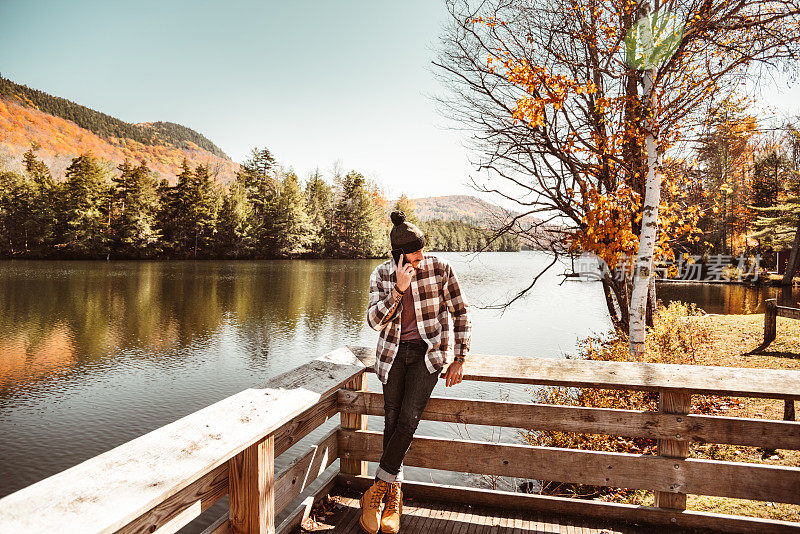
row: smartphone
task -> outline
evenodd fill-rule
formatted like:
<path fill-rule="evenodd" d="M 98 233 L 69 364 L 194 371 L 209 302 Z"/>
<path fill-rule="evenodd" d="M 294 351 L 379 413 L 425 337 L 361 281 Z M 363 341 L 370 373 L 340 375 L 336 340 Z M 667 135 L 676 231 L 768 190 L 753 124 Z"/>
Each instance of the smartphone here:
<path fill-rule="evenodd" d="M 408 260 L 405 257 L 403 252 L 402 249 L 392 249 L 391 252 L 394 262 L 396 266 L 399 264 L 400 257 L 403 256 L 403 260 L 405 264 Z"/>

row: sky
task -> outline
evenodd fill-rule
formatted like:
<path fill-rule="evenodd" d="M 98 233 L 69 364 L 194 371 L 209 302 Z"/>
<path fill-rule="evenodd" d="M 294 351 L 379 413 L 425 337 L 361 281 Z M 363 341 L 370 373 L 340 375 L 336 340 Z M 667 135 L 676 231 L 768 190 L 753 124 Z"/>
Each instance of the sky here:
<path fill-rule="evenodd" d="M 413 197 L 476 193 L 467 185 L 470 176 L 479 177 L 470 164 L 465 134 L 454 130 L 431 97 L 446 91 L 433 74 L 438 38 L 448 19 L 443 0 L 367 1 L 182 1 L 86 1 L 0 0 L 0 73 L 11 80 L 60 96 L 130 122 L 170 121 L 186 125 L 205 135 L 236 161 L 243 162 L 252 147 L 268 147 L 282 165 L 293 168 L 302 179 L 317 168 L 328 178 L 336 161 L 345 172 L 354 169 L 377 181 L 393 199 L 403 193 Z M 800 84 L 782 79 L 762 90 L 761 106 L 781 114 L 800 114 Z"/>
<path fill-rule="evenodd" d="M 268 147 L 282 165 L 293 168 L 302 179 L 318 167 L 328 178 L 336 160 L 345 172 L 353 168 L 374 179 L 393 197 L 402 193 L 417 196 L 472 193 L 466 185 L 471 170 L 463 135 L 448 127 L 446 118 L 438 111 L 431 96 L 445 90 L 433 75 L 437 41 L 448 16 L 442 1 L 430 0 L 396 2 L 250 1 L 76 1 L 0 0 L 0 72 L 6 78 L 82 104 L 129 122 L 169 121 L 183 124 L 205 135 L 234 160 L 242 163 L 253 146 Z"/>

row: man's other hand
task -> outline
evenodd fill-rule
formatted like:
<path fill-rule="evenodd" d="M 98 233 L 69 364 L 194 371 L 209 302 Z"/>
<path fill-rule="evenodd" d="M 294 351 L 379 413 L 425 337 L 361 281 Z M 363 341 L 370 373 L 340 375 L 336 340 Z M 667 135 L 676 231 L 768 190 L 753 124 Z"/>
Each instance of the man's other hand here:
<path fill-rule="evenodd" d="M 463 366 L 462 362 L 454 361 L 448 367 L 445 374 L 446 387 L 452 386 L 460 383 L 463 379 Z"/>

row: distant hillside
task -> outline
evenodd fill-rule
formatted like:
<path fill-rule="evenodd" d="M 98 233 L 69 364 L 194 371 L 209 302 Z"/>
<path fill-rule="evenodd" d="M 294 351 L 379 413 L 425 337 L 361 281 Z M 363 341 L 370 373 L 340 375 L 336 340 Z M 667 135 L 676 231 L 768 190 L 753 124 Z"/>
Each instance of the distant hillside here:
<path fill-rule="evenodd" d="M 434 219 L 451 220 L 458 220 L 473 223 L 482 223 L 499 211 L 500 207 L 473 196 L 465 195 L 450 195 L 448 196 L 430 197 L 411 199 L 415 206 L 415 213 L 422 220 Z"/>
<path fill-rule="evenodd" d="M 508 211 L 497 205 L 470 195 L 447 195 L 449 196 L 428 197 L 411 199 L 417 216 L 420 220 L 441 219 L 447 221 L 457 220 L 487 228 L 497 228 L 504 222 L 509 220 L 509 216 L 513 217 L 516 213 Z M 548 231 L 557 228 L 550 225 L 544 225 L 536 236 L 535 242 L 523 240 L 523 246 L 527 248 L 543 248 L 555 235 Z M 529 215 L 524 217 L 518 221 L 518 227 L 527 229 L 540 225 L 542 220 Z M 389 202 L 389 206 L 393 206 L 395 202 Z"/>
<path fill-rule="evenodd" d="M 52 167 L 55 174 L 68 164 L 70 158 L 89 150 L 96 156 L 117 164 L 126 158 L 143 162 L 172 182 L 184 157 L 193 165 L 207 164 L 216 172 L 219 179 L 225 181 L 233 176 L 238 166 L 218 147 L 203 135 L 185 126 L 168 122 L 130 124 L 106 114 L 0 77 L 0 151 L 7 157 L 16 159 L 35 142 L 41 146 L 40 156 Z"/>

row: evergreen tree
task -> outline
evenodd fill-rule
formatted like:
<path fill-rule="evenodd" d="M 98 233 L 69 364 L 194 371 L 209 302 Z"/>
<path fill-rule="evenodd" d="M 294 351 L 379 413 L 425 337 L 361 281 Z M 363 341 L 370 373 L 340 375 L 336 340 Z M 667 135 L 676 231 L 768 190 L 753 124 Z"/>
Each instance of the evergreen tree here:
<path fill-rule="evenodd" d="M 756 131 L 755 119 L 736 106 L 725 104 L 709 116 L 709 130 L 701 136 L 698 151 L 698 159 L 705 171 L 705 190 L 709 192 L 710 210 L 714 215 L 700 220 L 699 224 L 706 234 L 714 250 L 724 254 L 730 254 L 737 246 L 746 232 L 746 228 L 752 214 L 748 212 L 750 193 L 747 181 L 750 174 L 748 167 L 752 152 L 751 141 Z"/>
<path fill-rule="evenodd" d="M 90 154 L 83 154 L 73 159 L 66 171 L 65 191 L 66 195 L 66 233 L 65 237 L 67 249 L 78 256 L 93 257 L 105 257 L 108 252 L 109 232 L 107 203 L 110 196 L 110 189 L 107 177 L 107 170 Z"/>
<path fill-rule="evenodd" d="M 31 147 L 23 156 L 23 162 L 25 170 L 29 178 L 35 182 L 38 187 L 45 189 L 53 188 L 55 184 L 48 166 L 42 161 L 37 158 L 36 153 L 40 147 L 37 143 L 32 143 Z"/>
<path fill-rule="evenodd" d="M 785 158 L 778 154 L 778 150 L 773 150 L 755 162 L 753 175 L 752 194 L 752 206 L 764 208 L 773 206 L 778 202 L 778 198 L 787 165 Z"/>
<path fill-rule="evenodd" d="M 187 212 L 185 234 L 192 239 L 190 245 L 193 258 L 198 256 L 198 251 L 202 255 L 209 253 L 212 249 L 213 237 L 216 230 L 216 223 L 219 210 L 220 198 L 209 172 L 208 166 L 198 165 L 194 170 L 193 179 L 190 183 L 190 187 L 184 190 L 187 194 L 186 200 Z"/>
<path fill-rule="evenodd" d="M 252 217 L 252 210 L 242 178 L 239 176 L 230 186 L 224 198 L 220 212 L 218 226 L 217 240 L 219 251 L 223 256 L 237 258 L 246 257 L 253 252 L 253 241 L 251 221 Z"/>
<path fill-rule="evenodd" d="M 332 188 L 325 181 L 317 170 L 310 177 L 305 189 L 307 211 L 312 228 L 312 237 L 310 247 L 311 252 L 318 255 L 324 254 L 331 246 L 333 239 L 332 225 L 334 206 L 334 196 Z"/>
<path fill-rule="evenodd" d="M 492 235 L 490 231 L 462 221 L 444 221 L 439 218 L 421 222 L 420 228 L 426 233 L 427 245 L 428 250 L 435 251 L 469 252 L 488 251 L 519 251 L 521 247 L 518 237 L 509 233 L 504 234 L 490 243 L 489 241 Z"/>
<path fill-rule="evenodd" d="M 26 222 L 30 217 L 30 212 L 33 208 L 32 203 L 32 194 L 24 177 L 15 172 L 5 171 L 0 171 L 0 253 L 7 258 L 24 253 L 27 249 L 26 231 L 27 227 Z"/>
<path fill-rule="evenodd" d="M 277 250 L 276 235 L 275 228 L 276 206 L 280 185 L 274 175 L 277 162 L 268 149 L 253 148 L 249 159 L 243 163 L 238 176 L 245 188 L 248 201 L 251 207 L 250 231 L 257 256 L 269 256 L 275 254 Z"/>
<path fill-rule="evenodd" d="M 36 157 L 36 153 L 39 148 L 39 144 L 33 143 L 30 148 L 23 156 L 23 163 L 28 182 L 26 186 L 28 193 L 26 194 L 27 214 L 25 222 L 26 250 L 31 251 L 37 256 L 45 256 L 52 244 L 53 237 L 59 204 L 57 195 L 58 188 L 47 165 Z"/>
<path fill-rule="evenodd" d="M 163 178 L 159 182 L 156 189 L 156 194 L 158 201 L 158 208 L 156 216 L 156 221 L 157 229 L 161 236 L 159 244 L 159 249 L 168 255 L 174 254 L 177 249 L 178 224 L 174 217 L 176 206 L 176 201 L 175 188 L 170 185 L 167 179 Z M 186 172 L 192 172 L 188 168 L 188 163 L 184 160 L 182 167 L 182 174 Z"/>
<path fill-rule="evenodd" d="M 189 239 L 188 230 L 190 226 L 189 205 L 189 194 L 194 178 L 194 173 L 185 158 L 181 167 L 181 172 L 177 177 L 175 186 L 171 186 L 164 180 L 158 188 L 161 205 L 159 216 L 159 224 L 166 249 L 173 255 L 185 256 L 187 252 Z"/>
<path fill-rule="evenodd" d="M 113 207 L 115 214 L 112 220 L 112 228 L 115 241 L 114 248 L 117 252 L 126 257 L 148 257 L 157 251 L 161 235 L 158 229 L 157 216 L 159 205 L 156 180 L 144 163 L 134 168 L 126 159 L 118 168 L 122 174 L 113 179 L 116 184 Z"/>
<path fill-rule="evenodd" d="M 216 224 L 222 202 L 221 196 L 211 177 L 207 166 L 199 165 L 192 171 L 188 162 L 184 160 L 181 172 L 178 176 L 176 185 L 165 190 L 164 186 L 159 188 L 160 196 L 166 197 L 166 204 L 159 217 L 165 238 L 165 245 L 169 246 L 174 254 L 185 257 L 203 257 L 212 254 L 216 228 Z"/>
<path fill-rule="evenodd" d="M 313 234 L 313 227 L 310 219 L 306 211 L 306 200 L 295 172 L 289 171 L 284 177 L 280 193 L 277 199 L 277 208 L 274 228 L 276 237 L 276 253 L 282 256 L 307 252 L 312 242 Z"/>
<path fill-rule="evenodd" d="M 351 257 L 372 257 L 384 255 L 388 244 L 385 227 L 382 223 L 372 196 L 368 190 L 363 175 L 352 170 L 344 178 L 342 182 L 342 193 L 335 210 L 334 223 L 336 241 L 335 246 L 335 253 L 342 256 Z"/>
<path fill-rule="evenodd" d="M 413 202 L 403 193 L 396 202 L 393 209 L 396 210 L 403 211 L 406 217 L 406 221 L 415 225 L 419 227 L 421 223 L 417 216 L 415 212 L 415 208 Z"/>

